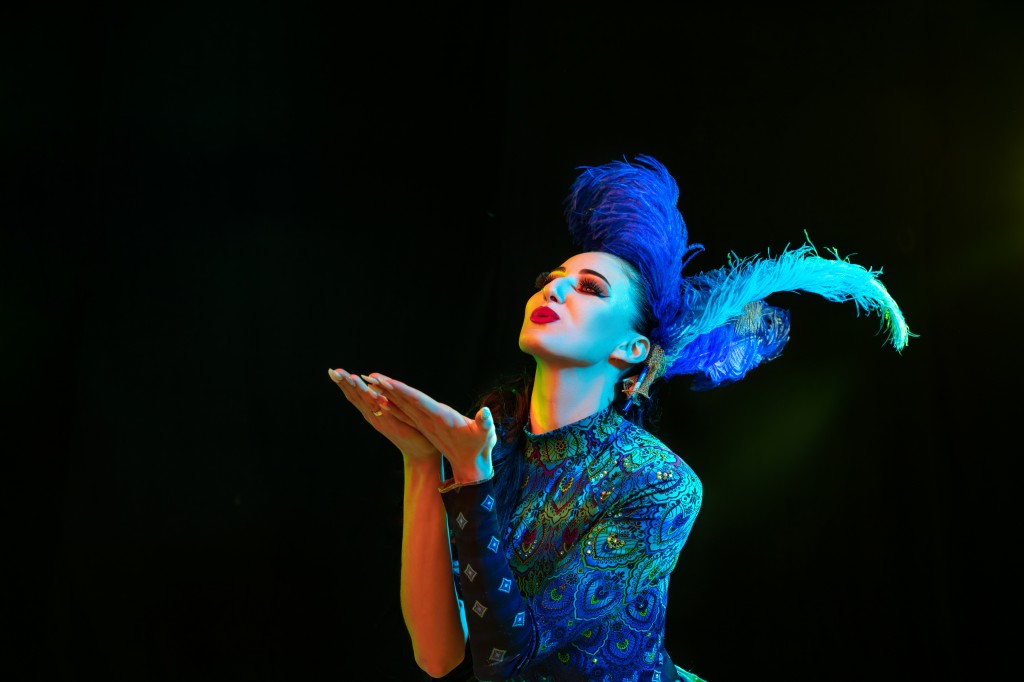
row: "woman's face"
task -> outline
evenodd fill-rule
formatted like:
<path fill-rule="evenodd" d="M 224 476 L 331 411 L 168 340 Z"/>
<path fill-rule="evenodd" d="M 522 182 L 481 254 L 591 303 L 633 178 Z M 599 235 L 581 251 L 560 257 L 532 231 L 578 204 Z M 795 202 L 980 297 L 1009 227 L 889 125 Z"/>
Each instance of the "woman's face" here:
<path fill-rule="evenodd" d="M 602 252 L 586 252 L 572 256 L 559 267 L 538 277 L 539 290 L 527 301 L 519 342 L 520 350 L 551 363 L 568 366 L 585 366 L 606 362 L 617 353 L 617 349 L 641 336 L 632 326 L 636 310 L 636 287 L 628 273 L 632 266 L 616 256 Z M 626 360 L 633 363 L 639 360 L 619 355 Z"/>

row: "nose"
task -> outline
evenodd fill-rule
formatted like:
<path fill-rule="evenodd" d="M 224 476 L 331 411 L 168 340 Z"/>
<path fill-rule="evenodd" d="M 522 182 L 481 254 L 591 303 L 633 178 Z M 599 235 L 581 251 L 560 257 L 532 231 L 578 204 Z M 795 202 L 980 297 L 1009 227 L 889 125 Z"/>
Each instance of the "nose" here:
<path fill-rule="evenodd" d="M 543 287 L 543 293 L 546 301 L 553 300 L 560 303 L 564 303 L 565 299 L 565 288 L 573 286 L 567 277 L 564 276 L 560 277 L 555 277 Z"/>

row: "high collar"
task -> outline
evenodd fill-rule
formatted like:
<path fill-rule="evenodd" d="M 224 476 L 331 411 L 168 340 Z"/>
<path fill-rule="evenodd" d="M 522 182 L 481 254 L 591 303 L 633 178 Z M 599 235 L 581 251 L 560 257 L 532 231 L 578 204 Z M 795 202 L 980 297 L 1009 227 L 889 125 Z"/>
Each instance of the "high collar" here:
<path fill-rule="evenodd" d="M 535 458 L 546 464 L 556 463 L 566 459 L 575 460 L 597 454 L 621 426 L 625 420 L 611 403 L 605 408 L 580 420 L 542 434 L 534 434 L 529 429 L 529 421 L 524 429 L 526 452 L 529 459 Z"/>

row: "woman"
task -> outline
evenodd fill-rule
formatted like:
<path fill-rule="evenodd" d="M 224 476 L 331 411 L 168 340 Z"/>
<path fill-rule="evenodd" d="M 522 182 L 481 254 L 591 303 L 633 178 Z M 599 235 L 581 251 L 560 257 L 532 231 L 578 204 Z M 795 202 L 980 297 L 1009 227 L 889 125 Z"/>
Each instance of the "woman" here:
<path fill-rule="evenodd" d="M 750 369 L 779 355 L 788 338 L 789 314 L 765 302 L 767 294 L 801 289 L 880 313 L 898 351 L 910 335 L 899 309 L 872 272 L 841 259 L 821 259 L 810 245 L 771 259 L 739 259 L 716 271 L 684 277 L 681 272 L 702 246 L 688 244 L 675 181 L 664 166 L 647 155 L 582 169 L 567 199 L 566 216 L 578 252 L 538 279 L 538 290 L 527 302 L 518 345 L 536 360 L 534 371 L 482 396 L 470 418 L 404 383 L 378 373 L 357 376 L 340 368 L 328 371 L 348 399 L 374 427 L 403 453 L 405 475 L 401 604 L 418 665 L 432 678 L 495 680 L 668 681 L 701 679 L 674 665 L 664 646 L 669 578 L 701 505 L 701 483 L 689 466 L 646 429 L 658 382 L 682 374 L 693 375 L 693 388 L 706 389 L 743 378 Z"/>

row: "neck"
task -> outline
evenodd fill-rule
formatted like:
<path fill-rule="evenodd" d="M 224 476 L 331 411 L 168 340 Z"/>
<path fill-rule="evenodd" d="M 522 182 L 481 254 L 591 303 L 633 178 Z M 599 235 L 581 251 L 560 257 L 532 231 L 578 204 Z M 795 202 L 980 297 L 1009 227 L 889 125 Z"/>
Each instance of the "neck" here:
<path fill-rule="evenodd" d="M 578 421 L 609 406 L 614 399 L 618 380 L 616 375 L 599 366 L 575 367 L 552 367 L 538 361 L 532 390 L 530 406 L 530 431 L 535 434 L 541 434 Z"/>

